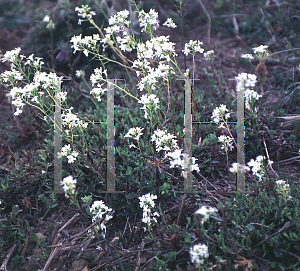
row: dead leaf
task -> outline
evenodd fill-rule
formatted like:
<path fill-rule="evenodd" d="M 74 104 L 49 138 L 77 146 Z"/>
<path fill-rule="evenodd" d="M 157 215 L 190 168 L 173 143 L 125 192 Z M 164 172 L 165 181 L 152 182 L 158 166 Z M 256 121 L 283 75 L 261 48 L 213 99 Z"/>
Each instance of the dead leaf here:
<path fill-rule="evenodd" d="M 245 258 L 239 255 L 237 256 L 238 260 L 236 261 L 235 259 L 234 262 L 238 264 L 238 267 L 243 267 L 244 269 L 244 271 L 252 271 L 253 269 L 252 270 L 253 265 L 253 261 L 252 260 L 248 260 Z"/>

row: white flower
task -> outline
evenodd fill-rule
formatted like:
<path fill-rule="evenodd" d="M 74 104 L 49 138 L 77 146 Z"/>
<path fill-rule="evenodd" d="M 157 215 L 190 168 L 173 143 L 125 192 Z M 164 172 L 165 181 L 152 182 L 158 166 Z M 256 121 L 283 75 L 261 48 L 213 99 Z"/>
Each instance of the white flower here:
<path fill-rule="evenodd" d="M 145 110 L 145 114 L 144 117 L 147 118 L 148 116 L 147 108 L 149 110 L 153 108 L 157 109 L 159 108 L 158 103 L 159 105 L 159 100 L 155 94 L 151 94 L 151 95 L 146 94 L 141 96 L 141 99 L 138 103 L 144 104 L 142 105 L 144 106 L 140 108 L 143 110 Z"/>
<path fill-rule="evenodd" d="M 135 128 L 130 128 L 128 132 L 124 137 L 127 137 L 132 138 L 136 140 L 139 140 L 139 137 L 143 134 L 142 131 L 145 128 L 137 127 L 133 127 Z"/>
<path fill-rule="evenodd" d="M 205 52 L 203 55 L 205 59 L 209 61 L 213 60 L 214 56 L 214 50 L 210 50 L 210 51 Z"/>
<path fill-rule="evenodd" d="M 142 27 L 141 33 L 148 30 L 151 31 L 156 29 L 157 26 L 159 26 L 158 15 L 158 14 L 154 9 L 150 9 L 149 13 L 144 13 L 146 12 L 142 10 L 138 15 L 140 23 L 140 27 Z"/>
<path fill-rule="evenodd" d="M 78 78 L 84 77 L 85 76 L 85 72 L 82 70 L 76 70 L 75 72 L 75 76 Z"/>
<path fill-rule="evenodd" d="M 175 23 L 173 22 L 172 18 L 168 18 L 167 21 L 162 25 L 172 28 L 176 28 L 177 27 Z"/>
<path fill-rule="evenodd" d="M 256 56 L 260 61 L 261 62 L 265 60 L 267 57 L 268 59 L 269 53 L 267 49 L 268 47 L 266 44 L 265 46 L 261 45 L 261 46 L 253 48 L 252 48 L 253 50 L 256 55 Z"/>
<path fill-rule="evenodd" d="M 184 74 L 183 73 L 184 77 L 189 78 L 189 74 L 190 70 L 188 68 Z"/>
<path fill-rule="evenodd" d="M 246 89 L 244 92 L 245 104 L 246 109 L 250 111 L 251 109 L 250 103 L 254 101 L 254 100 L 258 100 L 263 95 L 259 95 L 256 91 L 250 89 Z"/>
<path fill-rule="evenodd" d="M 276 185 L 284 185 L 286 182 L 282 180 L 278 180 L 277 182 L 276 180 Z"/>
<path fill-rule="evenodd" d="M 258 53 L 262 53 L 266 52 L 266 49 L 270 46 L 264 45 L 259 45 L 261 46 L 252 48 L 255 54 Z"/>
<path fill-rule="evenodd" d="M 7 70 L 2 73 L 1 76 L 2 77 L 4 82 L 14 82 L 18 80 L 22 80 L 23 79 L 23 75 L 18 71 L 13 68 L 12 67 L 11 71 Z"/>
<path fill-rule="evenodd" d="M 205 221 L 207 221 L 210 215 L 217 212 L 218 211 L 217 209 L 213 207 L 208 207 L 208 208 L 205 206 L 203 206 L 195 212 L 195 214 L 199 214 L 203 216 L 202 220 L 201 221 L 202 225 Z"/>
<path fill-rule="evenodd" d="M 276 189 L 277 193 L 281 193 L 285 197 L 291 198 L 290 194 L 289 196 L 290 188 L 289 190 L 290 185 L 288 184 L 286 184 L 286 182 L 282 180 L 278 180 L 277 182 L 276 180 Z"/>
<path fill-rule="evenodd" d="M 92 16 L 96 15 L 95 11 L 90 11 L 91 8 L 87 5 L 82 5 L 81 9 L 80 7 L 76 7 L 75 10 L 76 11 L 78 11 L 78 16 L 85 19 L 92 19 Z M 79 24 L 80 24 L 82 20 L 81 19 Z"/>
<path fill-rule="evenodd" d="M 251 55 L 253 54 L 244 54 L 240 56 L 242 57 L 240 58 L 244 58 L 249 59 L 251 60 L 255 58 Z"/>
<path fill-rule="evenodd" d="M 162 150 L 167 151 L 172 151 L 179 148 L 177 142 L 176 137 L 173 135 L 162 130 L 158 129 L 156 130 L 155 130 L 153 135 L 151 137 L 151 141 L 155 141 L 156 147 L 156 151 L 159 152 Z"/>
<path fill-rule="evenodd" d="M 46 27 L 49 29 L 54 29 L 55 27 L 55 25 L 52 20 L 50 20 Z"/>
<path fill-rule="evenodd" d="M 112 217 L 112 216 L 107 214 L 107 213 L 112 211 L 112 209 L 106 206 L 102 200 L 98 201 L 95 201 L 90 208 L 90 212 L 93 218 L 92 219 L 93 222 L 98 221 L 105 217 L 104 221 L 101 222 L 100 227 L 99 226 L 95 227 L 95 231 L 97 231 L 101 229 L 101 230 L 105 232 L 101 234 L 103 235 L 101 236 L 105 237 L 106 229 L 106 227 L 104 223 L 105 222 L 113 218 Z"/>
<path fill-rule="evenodd" d="M 229 111 L 226 107 L 226 105 L 222 104 L 220 106 L 215 108 L 212 113 L 212 117 L 213 121 L 217 123 L 217 124 L 221 123 L 220 124 L 219 128 L 223 128 L 224 123 L 223 122 L 225 121 L 224 118 L 227 120 L 230 116 L 230 113 L 225 113 Z"/>
<path fill-rule="evenodd" d="M 74 48 L 74 52 L 73 52 L 75 55 L 76 51 L 80 51 L 81 50 L 79 46 L 80 43 L 82 38 L 81 39 L 82 34 L 78 35 L 80 36 L 73 36 L 70 41 L 71 42 L 74 44 L 70 47 L 73 48 Z"/>
<path fill-rule="evenodd" d="M 13 49 L 15 50 L 8 51 L 5 53 L 2 59 L 2 62 L 8 61 L 11 62 L 15 61 L 19 54 L 21 50 L 21 48 L 19 47 L 17 48 Z"/>
<path fill-rule="evenodd" d="M 197 244 L 190 248 L 190 252 L 191 262 L 194 263 L 199 266 L 199 265 L 203 264 L 204 260 L 203 258 L 207 258 L 209 257 L 208 248 L 205 244 Z"/>
<path fill-rule="evenodd" d="M 43 20 L 43 22 L 47 22 L 47 24 L 50 20 L 50 17 L 47 15 L 46 15 Z"/>
<path fill-rule="evenodd" d="M 204 51 L 204 50 L 200 45 L 204 44 L 200 41 L 199 40 L 197 41 L 190 40 L 188 44 L 187 42 L 185 45 L 185 48 L 182 50 L 186 56 L 187 55 L 190 54 L 195 55 L 196 52 L 203 53 Z"/>
<path fill-rule="evenodd" d="M 251 159 L 249 163 L 248 161 L 248 166 L 253 168 L 252 169 L 253 175 L 257 175 L 261 181 L 261 174 L 258 173 L 263 170 L 263 161 L 265 158 L 266 157 L 259 155 L 261 156 L 256 157 L 256 160 Z"/>
<path fill-rule="evenodd" d="M 68 199 L 69 195 L 69 194 L 73 194 L 75 193 L 77 180 L 72 177 L 73 176 L 67 176 L 69 177 L 65 177 L 61 182 L 62 187 L 63 185 L 63 190 L 65 191 L 65 195 Z"/>
<path fill-rule="evenodd" d="M 229 168 L 229 171 L 233 173 L 237 173 L 239 167 L 242 167 L 244 171 L 246 171 L 244 170 L 250 171 L 250 168 L 244 165 L 242 165 L 238 163 L 233 163 L 231 168 Z"/>
<path fill-rule="evenodd" d="M 225 150 L 227 152 L 229 149 L 230 151 L 234 148 L 233 145 L 233 139 L 228 136 L 222 135 L 218 137 L 218 141 L 222 143 L 221 149 Z"/>
<path fill-rule="evenodd" d="M 149 227 L 151 226 L 151 222 L 154 221 L 156 224 L 158 220 L 155 218 L 160 216 L 158 212 L 154 212 L 152 215 L 151 208 L 153 209 L 155 206 L 154 199 L 157 199 L 157 196 L 149 193 L 148 194 L 140 196 L 139 198 L 140 202 L 140 207 L 143 208 L 143 217 L 142 222 L 149 225 L 147 226 Z M 146 228 L 143 229 L 146 230 Z"/>
<path fill-rule="evenodd" d="M 90 82 L 91 80 L 92 86 L 93 86 L 99 82 L 103 81 L 104 80 L 103 76 L 104 74 L 107 78 L 107 70 L 103 70 L 103 72 L 101 67 L 99 68 L 94 69 L 94 73 L 92 73 L 90 77 Z"/>

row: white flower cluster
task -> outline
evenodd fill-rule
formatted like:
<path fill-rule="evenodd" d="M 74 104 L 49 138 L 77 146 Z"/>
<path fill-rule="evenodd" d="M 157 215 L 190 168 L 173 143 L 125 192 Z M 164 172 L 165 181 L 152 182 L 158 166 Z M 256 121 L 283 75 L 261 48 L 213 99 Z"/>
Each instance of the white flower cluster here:
<path fill-rule="evenodd" d="M 196 264 L 198 266 L 204 263 L 204 258 L 208 258 L 209 257 L 208 248 L 205 244 L 197 244 L 190 248 L 190 252 L 191 262 Z"/>
<path fill-rule="evenodd" d="M 188 69 L 186 69 L 186 72 L 182 75 L 186 78 L 190 78 L 189 77 L 190 70 Z"/>
<path fill-rule="evenodd" d="M 195 163 L 197 159 L 193 157 L 191 157 L 191 165 L 188 165 L 188 158 L 186 154 L 182 154 L 182 150 L 180 150 L 175 136 L 162 130 L 158 129 L 157 130 L 156 129 L 151 137 L 151 141 L 155 141 L 156 149 L 157 152 L 164 151 L 166 152 L 165 156 L 167 156 L 171 158 L 170 164 L 170 168 L 179 167 L 183 172 L 183 176 L 186 176 L 188 170 L 192 171 L 194 170 L 199 171 L 199 166 Z"/>
<path fill-rule="evenodd" d="M 162 60 L 170 61 L 171 58 L 176 56 L 174 47 L 175 43 L 169 42 L 169 36 L 161 36 L 157 37 L 154 37 L 144 43 L 139 43 L 137 47 L 137 60 L 134 61 L 132 67 L 135 70 L 138 77 L 142 76 L 142 77 L 138 84 L 138 88 L 142 91 L 146 85 L 152 90 L 156 90 L 157 86 L 161 79 L 167 81 L 171 75 L 175 74 L 173 69 L 170 65 L 162 63 Z M 155 60 L 159 61 L 159 62 L 156 68 L 152 67 L 151 60 Z"/>
<path fill-rule="evenodd" d="M 14 50 L 8 51 L 5 53 L 2 59 L 2 62 L 8 61 L 10 62 L 14 62 L 17 58 L 21 50 L 21 48 L 15 48 Z"/>
<path fill-rule="evenodd" d="M 48 15 L 46 15 L 43 20 L 43 22 L 46 22 L 47 24 L 46 28 L 47 27 L 49 29 L 54 29 L 55 27 L 55 25 Z"/>
<path fill-rule="evenodd" d="M 101 41 L 103 45 L 107 44 L 111 45 L 115 44 L 112 36 L 114 33 L 118 33 L 116 40 L 120 49 L 125 52 L 127 51 L 130 52 L 135 48 L 135 43 L 132 39 L 131 35 L 134 31 L 129 30 L 128 28 L 131 22 L 127 20 L 126 20 L 129 15 L 129 11 L 128 10 L 124 10 L 119 12 L 115 15 L 113 16 L 109 19 L 109 24 L 110 26 L 104 29 L 106 33 L 105 38 Z"/>
<path fill-rule="evenodd" d="M 250 171 L 250 168 L 244 165 L 242 165 L 238 163 L 233 163 L 231 168 L 229 168 L 229 171 L 233 173 L 237 173 L 238 169 L 238 167 L 242 167 L 243 169 L 243 171 Z"/>
<path fill-rule="evenodd" d="M 204 58 L 208 61 L 212 61 L 214 58 L 214 50 L 209 50 L 211 51 L 208 51 L 203 54 Z"/>
<path fill-rule="evenodd" d="M 155 58 L 161 60 L 170 60 L 170 55 L 176 56 L 175 51 L 175 43 L 169 41 L 169 36 L 165 36 L 161 35 L 163 36 L 154 37 L 149 40 L 146 41 L 146 43 L 139 43 L 137 47 L 137 58 L 140 60 L 149 59 L 153 59 Z"/>
<path fill-rule="evenodd" d="M 265 172 L 265 169 L 263 167 L 263 162 L 265 158 L 266 157 L 259 155 L 261 156 L 256 157 L 256 158 L 255 162 L 254 159 L 251 159 L 250 162 L 247 163 L 249 167 L 252 167 L 252 174 L 258 176 L 260 181 Z M 268 161 L 268 166 L 271 166 L 273 163 L 273 161 L 269 160 Z M 258 173 L 259 172 L 261 173 Z"/>
<path fill-rule="evenodd" d="M 279 186 L 283 187 L 282 188 L 282 189 L 287 190 L 289 188 L 289 184 L 286 184 L 286 181 L 281 180 L 277 180 L 279 181 L 276 181 L 276 185 Z"/>
<path fill-rule="evenodd" d="M 39 87 L 40 86 L 44 89 L 51 88 L 49 89 L 54 89 L 61 83 L 62 77 L 58 77 L 55 73 L 49 72 L 51 73 L 41 72 L 37 71 L 33 79 L 34 85 L 35 87 Z"/>
<path fill-rule="evenodd" d="M 71 113 L 71 110 L 74 108 L 72 107 L 68 109 L 65 109 L 61 116 L 62 120 L 62 125 L 64 126 L 68 126 L 69 128 L 74 127 L 81 126 L 85 128 L 87 128 L 88 123 L 86 122 L 84 122 L 78 118 L 76 114 Z"/>
<path fill-rule="evenodd" d="M 144 32 L 150 33 L 154 30 L 156 30 L 157 26 L 159 26 L 158 14 L 154 9 L 150 9 L 149 13 L 147 13 L 144 11 L 139 12 L 139 15 L 138 15 L 140 23 L 140 27 L 142 27 L 141 33 L 142 32 L 146 31 Z"/>
<path fill-rule="evenodd" d="M 19 55 L 21 50 L 20 48 L 16 48 L 16 49 L 6 52 L 2 58 L 2 62 L 11 62 L 11 71 L 5 71 L 0 75 L 4 83 L 11 89 L 10 93 L 6 94 L 12 101 L 12 103 L 16 108 L 16 112 L 13 114 L 17 116 L 22 113 L 22 109 L 25 104 L 24 101 L 26 100 L 37 103 L 38 101 L 38 95 L 44 95 L 44 90 L 54 90 L 61 83 L 62 77 L 58 77 L 55 73 L 40 72 L 41 67 L 44 63 L 41 58 L 34 58 L 32 54 L 27 58 L 23 55 Z M 29 77 L 24 76 L 24 70 L 26 65 L 29 65 L 28 70 L 32 71 L 33 68 L 34 77 L 31 83 Z M 20 83 L 26 83 L 24 87 L 21 86 Z"/>
<path fill-rule="evenodd" d="M 224 128 L 224 124 L 226 118 L 226 121 L 229 117 L 230 119 L 230 113 L 225 113 L 229 111 L 226 107 L 226 105 L 222 104 L 221 103 L 220 107 L 216 107 L 213 111 L 212 114 L 212 118 L 215 123 L 220 124 L 219 127 L 220 128 Z"/>
<path fill-rule="evenodd" d="M 147 111 L 152 109 L 153 108 L 159 109 L 158 108 L 160 107 L 158 106 L 159 100 L 155 94 L 150 94 L 152 95 L 144 94 L 146 95 L 142 95 L 140 100 L 141 101 L 137 102 L 143 104 L 143 107 L 141 107 L 142 111 L 143 109 L 145 113 L 144 117 L 147 118 L 148 118 L 148 113 Z"/>
<path fill-rule="evenodd" d="M 109 19 L 109 25 L 122 24 L 129 26 L 130 23 L 131 22 L 126 20 L 129 14 L 129 11 L 128 10 L 124 10 L 119 12 L 115 15 L 110 17 L 112 18 Z"/>
<path fill-rule="evenodd" d="M 258 175 L 259 177 L 261 176 L 257 173 L 262 170 L 263 165 L 263 161 L 265 157 L 260 155 L 261 156 L 256 157 L 256 158 L 255 162 L 254 159 L 251 159 L 249 163 L 248 161 L 248 166 L 253 168 L 252 169 L 253 175 Z"/>
<path fill-rule="evenodd" d="M 66 145 L 62 147 L 61 152 L 62 153 L 58 153 L 58 157 L 60 158 L 60 157 L 64 156 L 68 158 L 68 163 L 73 163 L 76 159 L 77 155 L 78 157 L 78 153 L 79 152 L 75 151 L 72 152 L 70 145 L 71 144 L 67 145 Z"/>
<path fill-rule="evenodd" d="M 264 45 L 259 45 L 261 46 L 252 48 L 255 54 L 264 53 L 268 52 L 267 51 L 266 49 L 270 46 Z"/>
<path fill-rule="evenodd" d="M 22 73 L 18 71 L 13 68 L 12 67 L 10 71 L 8 70 L 4 71 L 1 75 L 3 82 L 8 83 L 8 82 L 12 85 L 16 83 L 16 81 L 23 80 L 24 77 L 23 77 Z"/>
<path fill-rule="evenodd" d="M 45 63 L 41 60 L 43 59 L 39 57 L 34 57 L 34 55 L 32 54 L 27 58 L 27 62 L 26 60 L 25 65 L 30 65 L 37 69 L 37 68 L 41 68 L 41 66 Z"/>
<path fill-rule="evenodd" d="M 75 76 L 78 78 L 84 78 L 85 74 L 85 71 L 81 70 L 76 70 L 75 72 Z"/>
<path fill-rule="evenodd" d="M 189 165 L 188 157 L 187 154 L 182 154 L 182 150 L 180 149 L 179 149 L 172 152 L 168 152 L 170 153 L 166 154 L 174 160 L 170 161 L 170 168 L 174 168 L 174 167 L 178 166 L 181 168 L 183 176 L 186 177 L 188 172 L 188 171 L 192 171 L 196 170 L 197 172 L 200 170 L 198 164 L 195 163 L 197 159 L 195 157 L 191 157 L 191 165 Z"/>
<path fill-rule="evenodd" d="M 155 206 L 154 199 L 157 199 L 157 195 L 153 195 L 149 193 L 145 195 L 141 195 L 143 196 L 139 197 L 140 203 L 139 203 L 141 208 L 143 208 L 143 217 L 142 222 L 148 225 L 148 229 L 150 227 L 152 222 L 155 221 L 153 222 L 157 223 L 157 219 L 155 218 L 160 216 L 158 212 L 154 212 L 152 215 L 152 210 L 150 209 L 154 209 Z M 146 231 L 146 228 L 144 228 L 144 231 Z"/>
<path fill-rule="evenodd" d="M 157 152 L 159 152 L 162 150 L 169 152 L 167 151 L 172 151 L 179 148 L 177 142 L 176 137 L 173 135 L 169 133 L 167 133 L 163 130 L 157 129 L 157 131 L 156 129 L 151 137 L 151 141 L 155 141 L 156 149 Z"/>
<path fill-rule="evenodd" d="M 167 20 L 163 25 L 168 27 L 171 28 L 176 28 L 177 27 L 175 23 L 173 22 L 172 18 L 168 18 Z"/>
<path fill-rule="evenodd" d="M 242 57 L 240 58 L 250 59 L 248 60 L 252 60 L 255 58 L 251 55 L 253 54 L 244 54 L 240 56 Z"/>
<path fill-rule="evenodd" d="M 91 8 L 87 5 L 82 5 L 80 9 L 80 7 L 76 7 L 75 10 L 76 11 L 78 11 L 78 16 L 86 20 L 79 19 L 78 22 L 79 26 L 80 25 L 82 21 L 89 20 L 93 18 L 91 17 L 96 15 L 96 12 L 94 11 L 90 11 Z"/>
<path fill-rule="evenodd" d="M 202 224 L 207 221 L 210 216 L 211 215 L 217 212 L 218 211 L 217 209 L 213 207 L 208 207 L 208 208 L 205 206 L 203 206 L 194 213 L 199 214 L 203 216 L 201 222 Z"/>
<path fill-rule="evenodd" d="M 230 151 L 234 148 L 233 145 L 233 139 L 231 137 L 223 135 L 222 135 L 218 137 L 218 141 L 222 143 L 221 148 L 223 151 L 224 149 L 227 154 L 228 150 Z"/>
<path fill-rule="evenodd" d="M 65 101 L 67 97 L 67 92 L 66 91 L 62 91 L 57 93 L 56 92 L 56 97 L 61 99 L 61 100 Z"/>
<path fill-rule="evenodd" d="M 292 197 L 289 195 L 290 191 L 290 185 L 285 182 L 287 181 L 279 180 L 277 181 L 276 182 L 276 189 L 277 193 L 279 193 L 283 194 L 283 196 L 290 198 Z"/>
<path fill-rule="evenodd" d="M 90 80 L 93 86 L 98 83 L 104 80 L 102 73 L 103 74 L 107 77 L 107 70 L 103 70 L 103 72 L 101 67 L 99 68 L 94 69 L 94 73 L 90 75 Z"/>
<path fill-rule="evenodd" d="M 132 138 L 138 141 L 141 135 L 143 134 L 142 131 L 145 128 L 137 127 L 132 127 L 134 128 L 130 128 L 126 135 L 123 137 L 127 137 Z"/>
<path fill-rule="evenodd" d="M 260 61 L 260 62 L 265 60 L 269 55 L 269 51 L 268 53 L 267 48 L 270 46 L 264 45 L 259 45 L 261 46 L 252 48 L 256 56 Z M 253 60 L 254 58 L 252 54 L 244 54 L 240 56 L 243 58 L 247 58 L 245 59 Z"/>
<path fill-rule="evenodd" d="M 71 42 L 74 44 L 70 47 L 74 49 L 73 53 L 76 53 L 76 51 L 83 51 L 84 55 L 87 57 L 90 52 L 97 52 L 97 44 L 99 40 L 100 42 L 100 38 L 99 34 L 93 34 L 93 36 L 85 36 L 83 39 L 81 34 L 78 36 L 73 36 L 70 41 Z"/>
<path fill-rule="evenodd" d="M 68 198 L 70 193 L 71 194 L 74 195 L 75 193 L 77 180 L 72 177 L 73 176 L 67 176 L 69 177 L 65 177 L 61 182 L 62 187 L 63 185 L 63 189 L 65 193 L 66 198 Z"/>
<path fill-rule="evenodd" d="M 107 78 L 107 70 L 103 70 L 103 72 L 101 67 L 99 68 L 94 69 L 94 73 L 91 74 L 90 78 L 91 84 L 92 82 L 93 90 L 92 88 L 91 93 L 99 102 L 101 101 L 101 97 L 107 90 L 107 88 L 103 88 L 103 85 L 105 81 L 105 79 L 103 76 L 104 74 Z"/>
<path fill-rule="evenodd" d="M 263 166 L 263 162 L 265 158 L 266 157 L 259 155 L 261 156 L 256 157 L 256 159 L 251 159 L 250 162 L 247 163 L 248 166 L 237 164 L 239 163 L 233 163 L 231 168 L 228 170 L 233 173 L 237 173 L 238 167 L 243 167 L 244 170 L 249 171 L 250 171 L 250 166 L 252 169 L 252 175 L 258 176 L 260 181 L 261 179 L 265 172 L 264 172 L 265 170 Z M 268 161 L 268 166 L 271 166 L 273 163 L 273 161 L 269 160 Z"/>
<path fill-rule="evenodd" d="M 105 222 L 113 218 L 111 217 L 114 217 L 106 213 L 113 211 L 112 210 L 112 209 L 106 206 L 102 200 L 99 201 L 95 201 L 90 208 L 90 212 L 93 217 L 92 220 L 94 222 L 98 220 L 100 222 L 104 216 L 105 214 L 105 217 L 103 221 L 101 222 L 100 227 L 101 230 L 105 232 L 103 233 L 102 234 L 103 238 L 105 237 L 106 229 Z M 94 229 L 99 230 L 99 226 Z"/>
<path fill-rule="evenodd" d="M 142 92 L 146 84 L 151 90 L 156 90 L 160 79 L 167 81 L 170 74 L 174 74 L 173 68 L 170 66 L 166 64 L 159 63 L 158 67 L 157 68 L 153 68 L 148 66 L 145 66 L 145 63 L 146 65 L 150 62 L 146 63 L 147 61 L 147 60 L 143 62 L 135 61 L 134 64 L 136 66 L 140 64 L 144 65 L 145 70 L 147 71 L 146 75 L 142 78 L 138 84 L 138 87 Z M 136 71 L 136 72 L 138 76 L 140 75 L 140 71 Z"/>
<path fill-rule="evenodd" d="M 188 44 L 187 42 L 185 45 L 185 48 L 182 50 L 186 56 L 187 55 L 190 54 L 195 55 L 196 52 L 203 53 L 204 51 L 204 49 L 199 46 L 203 44 L 203 42 L 199 41 L 200 40 L 196 41 L 190 40 Z"/>
<path fill-rule="evenodd" d="M 246 109 L 251 110 L 250 103 L 254 101 L 254 100 L 258 100 L 258 99 L 263 96 L 260 95 L 252 89 L 255 87 L 255 83 L 257 82 L 256 77 L 257 79 L 256 75 L 252 74 L 242 73 L 235 78 L 237 81 L 237 85 L 236 87 L 237 91 L 244 91 L 245 103 L 245 105 Z"/>

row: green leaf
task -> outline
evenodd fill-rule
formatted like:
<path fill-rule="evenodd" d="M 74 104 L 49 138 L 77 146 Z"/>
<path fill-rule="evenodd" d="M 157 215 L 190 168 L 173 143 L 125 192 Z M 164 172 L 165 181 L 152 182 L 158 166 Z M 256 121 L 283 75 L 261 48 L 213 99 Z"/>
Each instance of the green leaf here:
<path fill-rule="evenodd" d="M 35 243 L 36 241 L 37 243 L 38 239 L 36 235 L 33 231 L 30 231 L 29 234 L 31 238 L 32 238 Z"/>
<path fill-rule="evenodd" d="M 273 251 L 274 255 L 278 258 L 283 258 L 283 252 L 277 249 L 273 249 Z"/>

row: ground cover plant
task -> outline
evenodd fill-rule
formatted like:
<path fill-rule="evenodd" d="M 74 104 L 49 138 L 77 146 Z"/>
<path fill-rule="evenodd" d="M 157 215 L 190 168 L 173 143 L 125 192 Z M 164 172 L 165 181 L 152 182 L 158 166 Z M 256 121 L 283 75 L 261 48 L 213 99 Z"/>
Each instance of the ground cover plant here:
<path fill-rule="evenodd" d="M 35 138 L 38 149 L 24 149 L 20 152 L 13 152 L 1 166 L 0 209 L 1 269 L 18 270 L 293 270 L 299 270 L 299 222 L 299 125 L 299 54 L 295 47 L 297 38 L 289 28 L 278 32 L 279 38 L 289 31 L 288 44 L 273 41 L 277 18 L 283 21 L 282 6 L 297 12 L 299 8 L 295 2 L 257 1 L 259 12 L 272 23 L 249 21 L 246 26 L 238 23 L 239 11 L 242 7 L 246 10 L 253 7 L 240 1 L 232 1 L 236 14 L 222 17 L 221 11 L 230 1 L 198 2 L 204 15 L 215 14 L 205 28 L 235 36 L 231 41 L 244 44 L 244 38 L 250 43 L 231 54 L 238 57 L 236 72 L 224 75 L 223 67 L 229 57 L 218 43 L 212 48 L 214 37 L 209 34 L 204 41 L 184 38 L 187 25 L 192 19 L 196 20 L 195 5 L 184 1 L 170 1 L 163 6 L 158 2 L 108 1 L 66 1 L 56 5 L 51 13 L 42 14 L 24 46 L 31 49 L 30 53 L 17 47 L 2 54 L 1 59 L 6 68 L 0 75 L 6 93 L 4 100 L 11 104 L 12 115 L 19 129 Z M 108 192 L 109 179 L 107 171 L 107 120 L 110 90 L 114 88 L 114 121 L 115 193 Z M 245 165 L 237 164 L 237 93 L 244 94 Z M 62 147 L 60 153 L 54 153 L 54 109 L 61 104 L 61 119 Z M 54 193 L 54 160 L 58 157 L 62 158 L 62 193 Z M 191 81 L 191 107 L 192 127 L 187 127 L 185 86 Z M 238 170 L 245 174 L 246 184 L 245 191 L 237 191 L 236 175 Z M 254 37 L 246 29 L 262 29 L 271 35 L 271 42 L 260 36 Z M 7 132 L 11 128 L 3 126 L 2 147 L 7 141 L 13 145 L 14 135 Z M 191 175 L 193 193 L 185 193 L 185 180 Z M 281 73 L 272 68 L 280 63 L 294 68 Z M 233 18 L 231 28 L 223 31 L 223 18 Z M 187 134 L 191 136 L 191 150 L 187 150 Z M 26 120 L 31 128 L 22 128 Z"/>

